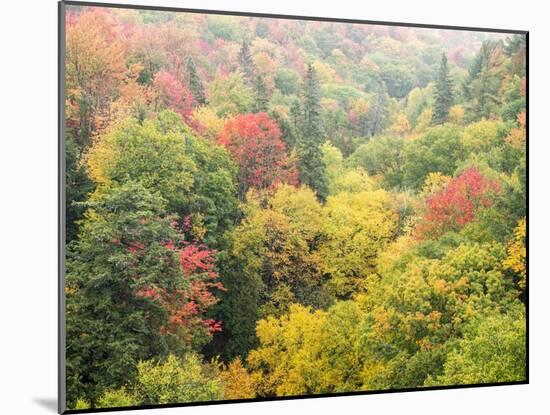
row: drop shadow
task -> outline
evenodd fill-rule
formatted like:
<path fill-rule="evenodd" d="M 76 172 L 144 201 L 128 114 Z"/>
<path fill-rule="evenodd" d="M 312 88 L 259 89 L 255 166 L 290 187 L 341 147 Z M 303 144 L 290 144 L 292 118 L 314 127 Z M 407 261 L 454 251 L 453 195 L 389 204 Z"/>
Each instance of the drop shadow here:
<path fill-rule="evenodd" d="M 35 397 L 34 402 L 43 407 L 55 413 L 57 413 L 57 399 L 51 398 L 36 398 Z"/>

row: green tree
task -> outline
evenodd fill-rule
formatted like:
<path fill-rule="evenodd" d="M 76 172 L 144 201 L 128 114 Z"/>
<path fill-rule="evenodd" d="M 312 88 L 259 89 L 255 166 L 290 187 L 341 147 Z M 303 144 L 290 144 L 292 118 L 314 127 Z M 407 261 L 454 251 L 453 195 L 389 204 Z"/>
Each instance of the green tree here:
<path fill-rule="evenodd" d="M 216 370 L 201 363 L 199 358 L 196 354 L 188 353 L 181 359 L 171 354 L 165 361 L 157 362 L 153 360 L 139 362 L 137 367 L 138 373 L 137 382 L 135 386 L 135 393 L 142 405 L 213 401 L 223 399 L 224 395 L 222 382 Z"/>
<path fill-rule="evenodd" d="M 246 40 L 244 40 L 241 45 L 238 56 L 238 60 L 246 82 L 248 85 L 252 85 L 254 80 L 254 76 L 255 70 L 250 49 L 249 42 Z"/>
<path fill-rule="evenodd" d="M 372 136 L 376 135 L 383 131 L 389 125 L 389 98 L 386 86 L 383 81 L 378 81 L 375 88 L 373 101 L 367 113 L 367 130 L 369 135 Z"/>
<path fill-rule="evenodd" d="M 449 354 L 444 365 L 444 373 L 435 379 L 429 378 L 426 383 L 428 386 L 435 385 L 449 385 L 474 384 L 521 381 L 526 380 L 526 322 L 522 304 L 518 305 L 505 315 L 498 313 L 471 323 L 466 330 L 464 338 L 459 341 L 456 349 Z"/>
<path fill-rule="evenodd" d="M 414 189 L 420 189 L 429 173 L 438 172 L 451 177 L 454 173 L 459 161 L 463 159 L 463 145 L 461 137 L 460 130 L 454 126 L 448 125 L 444 125 L 429 129 L 421 138 L 406 143 L 403 153 L 404 162 L 402 166 L 403 174 L 403 184 Z"/>
<path fill-rule="evenodd" d="M 252 109 L 254 102 L 254 97 L 252 89 L 245 84 L 242 74 L 238 72 L 225 76 L 218 74 L 209 85 L 208 89 L 209 93 L 209 104 L 216 112 L 221 117 L 235 116 L 240 113 L 244 113 L 248 112 Z"/>
<path fill-rule="evenodd" d="M 382 176 L 384 185 L 388 188 L 401 187 L 403 184 L 403 153 L 405 146 L 405 142 L 402 138 L 381 136 L 371 139 L 369 142 L 358 147 L 356 151 L 349 157 L 348 162 L 349 166 L 363 168 L 370 176 Z"/>
<path fill-rule="evenodd" d="M 227 290 L 221 294 L 217 317 L 224 322 L 224 331 L 217 337 L 226 342 L 221 352 L 231 359 L 238 355 L 244 358 L 249 350 L 256 345 L 255 326 L 258 319 L 267 315 L 279 315 L 285 313 L 292 302 L 296 302 L 317 307 L 325 306 L 331 301 L 325 291 L 317 245 L 321 236 L 322 210 L 312 190 L 304 187 L 298 189 L 288 185 L 280 185 L 272 198 L 266 199 L 260 194 L 249 192 L 244 210 L 244 220 L 228 235 L 230 241 L 228 250 L 224 253 L 220 261 L 222 281 Z"/>
<path fill-rule="evenodd" d="M 254 86 L 254 112 L 258 113 L 259 112 L 267 112 L 269 105 L 269 99 L 267 87 L 263 76 L 259 75 L 255 77 Z"/>
<path fill-rule="evenodd" d="M 324 141 L 321 112 L 319 82 L 313 66 L 309 63 L 303 89 L 303 101 L 301 107 L 301 121 L 297 138 L 297 165 L 299 172 L 300 182 L 312 188 L 321 200 L 325 199 L 328 193 L 327 185 L 325 175 L 325 169 L 321 147 Z"/>
<path fill-rule="evenodd" d="M 78 222 L 83 218 L 84 210 L 81 204 L 96 187 L 89 176 L 87 165 L 81 161 L 77 146 L 73 139 L 69 136 L 66 141 L 65 154 L 65 171 L 66 223 L 66 243 L 69 243 L 78 236 Z"/>
<path fill-rule="evenodd" d="M 478 120 L 482 118 L 488 118 L 498 110 L 498 93 L 500 86 L 500 81 L 496 72 L 498 70 L 492 57 L 498 47 L 498 43 L 490 40 L 485 40 L 482 44 L 481 48 L 470 66 L 468 76 L 463 84 L 463 92 L 466 99 L 469 120 Z"/>
<path fill-rule="evenodd" d="M 188 215 L 202 214 L 207 232 L 205 241 L 214 243 L 221 232 L 229 228 L 236 218 L 237 207 L 236 190 L 236 167 L 229 155 L 223 148 L 194 135 L 177 114 L 169 111 L 159 113 L 158 118 L 140 123 L 134 119 L 128 119 L 121 122 L 95 143 L 89 155 L 88 163 L 92 178 L 100 187 L 100 192 L 109 187 L 132 180 L 139 181 L 149 190 L 158 192 L 169 202 L 167 207 L 170 212 L 177 212 L 182 218 Z"/>
<path fill-rule="evenodd" d="M 438 76 L 435 83 L 435 100 L 432 120 L 434 124 L 442 124 L 448 120 L 449 112 L 450 108 L 454 105 L 454 101 L 453 82 L 449 74 L 449 70 L 447 62 L 447 58 L 444 52 L 442 56 L 439 69 Z"/>
<path fill-rule="evenodd" d="M 190 285 L 183 277 L 175 251 L 166 246 L 167 241 L 175 241 L 183 237 L 171 225 L 174 218 L 165 214 L 166 201 L 158 195 L 147 190 L 139 183 L 130 182 L 111 188 L 85 204 L 88 209 L 85 220 L 81 225 L 79 239 L 69 246 L 66 276 L 67 326 L 67 394 L 70 405 L 79 397 L 84 397 L 94 404 L 104 390 L 118 388 L 135 379 L 137 361 L 166 353 L 170 350 L 181 351 L 192 347 L 169 334 L 163 335 L 161 330 L 167 321 L 167 312 L 159 303 L 138 294 L 143 290 L 153 287 L 169 291 L 184 290 Z"/>
<path fill-rule="evenodd" d="M 186 64 L 187 76 L 189 87 L 193 95 L 195 102 L 199 105 L 206 105 L 206 100 L 204 88 L 202 81 L 197 72 L 196 66 L 193 59 L 190 55 L 187 59 Z"/>

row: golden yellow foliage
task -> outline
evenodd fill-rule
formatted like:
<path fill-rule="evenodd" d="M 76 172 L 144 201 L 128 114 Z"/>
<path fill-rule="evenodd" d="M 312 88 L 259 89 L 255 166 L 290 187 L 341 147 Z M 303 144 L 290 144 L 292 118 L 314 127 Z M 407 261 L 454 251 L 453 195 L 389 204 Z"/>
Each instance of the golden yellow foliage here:
<path fill-rule="evenodd" d="M 449 111 L 449 121 L 454 124 L 459 125 L 463 124 L 462 123 L 464 118 L 465 110 L 463 106 L 458 104 L 453 106 L 452 106 Z"/>
<path fill-rule="evenodd" d="M 426 197 L 434 194 L 445 188 L 452 178 L 439 172 L 432 172 L 427 175 L 422 188 L 421 193 L 421 197 L 425 198 Z"/>
<path fill-rule="evenodd" d="M 256 397 L 256 388 L 260 378 L 261 374 L 258 372 L 249 373 L 242 363 L 241 359 L 238 357 L 230 363 L 221 372 L 221 378 L 224 385 L 224 395 L 225 399 L 250 399 Z"/>
<path fill-rule="evenodd" d="M 515 229 L 513 239 L 509 242 L 507 251 L 508 255 L 504 261 L 504 265 L 519 275 L 518 285 L 522 290 L 525 289 L 526 283 L 526 247 L 525 243 L 526 235 L 526 219 L 524 217 L 518 221 L 518 225 Z"/>
<path fill-rule="evenodd" d="M 404 113 L 400 113 L 396 115 L 392 124 L 390 127 L 390 132 L 395 135 L 402 137 L 406 135 L 411 131 L 411 127 L 406 115 Z"/>

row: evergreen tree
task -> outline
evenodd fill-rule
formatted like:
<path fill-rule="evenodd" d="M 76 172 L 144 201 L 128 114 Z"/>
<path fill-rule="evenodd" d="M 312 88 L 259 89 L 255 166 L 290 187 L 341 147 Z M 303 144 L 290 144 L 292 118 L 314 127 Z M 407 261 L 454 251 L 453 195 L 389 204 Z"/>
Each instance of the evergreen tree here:
<path fill-rule="evenodd" d="M 319 82 L 315 71 L 311 63 L 308 67 L 303 89 L 303 101 L 301 115 L 301 124 L 297 136 L 297 165 L 299 172 L 300 182 L 308 186 L 313 189 L 321 200 L 325 199 L 328 193 L 328 189 L 325 174 L 325 166 L 323 160 L 322 145 L 324 140 L 321 113 Z"/>
<path fill-rule="evenodd" d="M 383 131 L 388 126 L 389 116 L 389 97 L 385 83 L 381 80 L 379 80 L 376 86 L 375 94 L 375 98 L 371 108 L 368 110 L 366 120 L 362 121 L 367 124 L 361 127 L 370 134 L 371 137 Z"/>
<path fill-rule="evenodd" d="M 299 129 L 302 117 L 300 103 L 298 99 L 295 99 L 292 103 L 290 109 L 290 117 L 292 126 L 296 132 Z"/>
<path fill-rule="evenodd" d="M 239 63 L 243 72 L 245 81 L 249 85 L 253 84 L 254 76 L 254 67 L 248 41 L 244 40 L 240 49 L 238 57 Z"/>
<path fill-rule="evenodd" d="M 258 75 L 255 79 L 254 86 L 254 112 L 258 113 L 259 112 L 267 112 L 269 104 L 268 90 L 262 75 Z"/>
<path fill-rule="evenodd" d="M 296 129 L 293 122 L 292 118 L 287 116 L 283 113 L 279 111 L 275 110 L 271 110 L 269 113 L 270 118 L 274 120 L 277 124 L 281 132 L 281 140 L 285 143 L 287 152 L 289 154 L 291 154 L 295 146 L 296 140 Z"/>
<path fill-rule="evenodd" d="M 469 74 L 463 85 L 464 97 L 466 98 L 469 121 L 475 121 L 481 119 L 482 117 L 489 118 L 492 112 L 496 110 L 498 101 L 497 97 L 500 86 L 500 82 L 493 72 L 493 68 L 491 62 L 491 57 L 498 45 L 496 42 L 488 41 L 484 41 L 478 53 L 474 59 L 469 69 Z"/>
<path fill-rule="evenodd" d="M 435 86 L 436 89 L 435 94 L 435 102 L 433 116 L 433 124 L 441 124 L 447 121 L 450 109 L 454 102 L 453 83 L 449 73 L 446 55 L 443 52 L 441 61 L 437 80 Z"/>
<path fill-rule="evenodd" d="M 81 396 L 93 401 L 106 389 L 119 387 L 133 380 L 136 373 L 136 366 L 139 361 L 165 355 L 170 351 L 179 353 L 191 350 L 190 345 L 179 341 L 174 335 L 164 335 L 162 328 L 167 320 L 166 310 L 156 302 L 139 293 L 152 287 L 173 292 L 186 289 L 189 284 L 183 277 L 176 252 L 168 247 L 166 241 L 175 241 L 183 237 L 170 225 L 175 218 L 165 214 L 166 201 L 159 196 L 148 191 L 140 183 L 132 182 L 109 190 L 98 199 L 84 204 L 89 210 L 80 228 L 80 238 L 70 245 L 68 251 L 66 283 L 67 289 L 67 394 L 74 399 Z"/>
<path fill-rule="evenodd" d="M 186 67 L 189 87 L 198 106 L 207 104 L 205 96 L 204 87 L 200 78 L 197 73 L 196 66 L 192 57 L 190 55 L 187 59 Z"/>

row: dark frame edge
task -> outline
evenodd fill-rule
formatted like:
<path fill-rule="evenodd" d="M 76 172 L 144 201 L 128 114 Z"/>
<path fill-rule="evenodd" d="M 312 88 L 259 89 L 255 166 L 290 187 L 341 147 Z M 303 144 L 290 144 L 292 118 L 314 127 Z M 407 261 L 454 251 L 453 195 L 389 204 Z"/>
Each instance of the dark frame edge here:
<path fill-rule="evenodd" d="M 58 384 L 57 409 L 60 414 L 66 412 L 66 364 L 65 353 L 66 349 L 65 302 L 65 257 L 66 223 L 65 194 L 66 190 L 65 159 L 65 65 L 66 39 L 65 26 L 66 15 L 65 13 L 66 3 L 63 1 L 58 2 L 58 195 L 58 308 Z"/>
<path fill-rule="evenodd" d="M 475 31 L 510 34 L 520 34 L 525 35 L 529 31 L 516 29 L 505 29 L 443 25 L 415 23 L 364 20 L 360 19 L 340 18 L 333 18 L 318 16 L 307 16 L 251 12 L 245 12 L 233 10 L 228 10 L 224 11 L 220 10 L 158 6 L 108 3 L 85 1 L 61 0 L 66 5 L 71 6 L 116 8 L 145 10 L 167 12 L 177 12 L 203 14 L 211 14 L 233 16 L 283 19 L 296 20 L 333 22 L 338 23 L 365 24 L 383 26 L 392 26 L 409 27 L 429 29 L 470 31 Z"/>
<path fill-rule="evenodd" d="M 525 86 L 525 97 L 526 104 L 525 108 L 526 114 L 526 184 L 526 206 L 526 236 L 525 240 L 526 256 L 526 280 L 525 303 L 526 331 L 526 355 L 525 374 L 527 383 L 529 383 L 529 375 L 530 371 L 529 367 L 530 361 L 529 339 L 530 325 L 529 313 L 530 309 L 529 304 L 530 286 L 529 282 L 530 278 L 529 257 L 529 237 L 530 233 L 529 206 L 529 179 L 530 175 L 529 170 L 529 155 L 530 135 L 529 130 L 530 120 L 529 99 L 530 83 L 529 60 L 530 55 L 529 44 L 529 30 L 525 34 L 526 50 L 525 63 L 526 67 Z"/>

